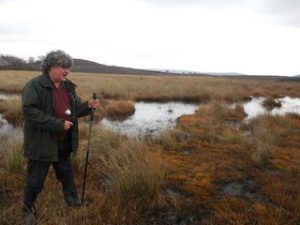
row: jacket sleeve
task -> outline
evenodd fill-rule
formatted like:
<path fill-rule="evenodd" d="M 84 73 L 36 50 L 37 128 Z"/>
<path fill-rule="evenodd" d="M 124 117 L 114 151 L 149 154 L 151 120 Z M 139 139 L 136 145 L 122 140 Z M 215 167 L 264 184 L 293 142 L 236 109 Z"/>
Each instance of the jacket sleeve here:
<path fill-rule="evenodd" d="M 40 100 L 36 89 L 33 82 L 28 82 L 25 86 L 22 93 L 22 106 L 23 116 L 25 120 L 32 123 L 36 127 L 47 130 L 51 132 L 59 133 L 63 131 L 64 129 L 64 120 L 59 119 L 53 116 L 49 115 L 45 113 L 41 110 L 41 100 Z"/>
<path fill-rule="evenodd" d="M 82 102 L 80 98 L 76 94 L 75 97 L 75 101 L 76 107 L 77 117 L 83 117 L 88 115 L 92 112 L 91 108 L 88 107 L 88 102 Z"/>

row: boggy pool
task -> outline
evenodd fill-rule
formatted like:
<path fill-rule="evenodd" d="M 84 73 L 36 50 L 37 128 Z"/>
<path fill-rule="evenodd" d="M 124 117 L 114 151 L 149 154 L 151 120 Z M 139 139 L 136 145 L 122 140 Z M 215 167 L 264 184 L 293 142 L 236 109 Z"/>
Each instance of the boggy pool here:
<path fill-rule="evenodd" d="M 162 130 L 170 128 L 171 129 L 176 126 L 176 119 L 180 116 L 186 114 L 193 114 L 202 104 L 189 104 L 177 102 L 158 103 L 138 102 L 135 105 L 135 114 L 123 121 L 111 121 L 107 119 L 103 119 L 99 125 L 110 130 L 133 137 L 142 137 L 148 134 L 154 135 L 158 135 Z M 283 115 L 287 113 L 293 113 L 300 114 L 300 98 L 296 98 L 286 97 L 277 99 L 275 100 L 281 102 L 281 107 L 268 111 L 265 108 L 262 104 L 265 99 L 266 98 L 261 97 L 257 98 L 253 98 L 249 101 L 242 103 L 244 109 L 247 114 L 246 121 L 251 119 L 259 115 L 268 113 L 272 115 Z M 0 114 L 0 134 L 13 132 L 13 127 L 6 122 Z M 0 92 L 0 99 L 7 100 L 17 95 L 7 95 Z"/>
<path fill-rule="evenodd" d="M 100 123 L 102 127 L 110 129 L 116 132 L 130 136 L 139 137 L 149 134 L 157 135 L 163 130 L 169 128 L 174 128 L 176 125 L 176 119 L 180 116 L 186 114 L 192 114 L 202 105 L 194 104 L 189 104 L 172 102 L 166 103 L 153 103 L 139 102 L 135 104 L 136 111 L 134 115 L 123 121 L 111 121 L 107 119 L 103 119 Z M 244 109 L 247 114 L 246 121 L 251 119 L 259 115 L 270 113 L 272 115 L 283 115 L 287 113 L 293 113 L 300 114 L 300 98 L 296 98 L 284 97 L 276 100 L 281 102 L 282 106 L 279 108 L 275 108 L 268 112 L 262 104 L 265 99 L 266 98 L 260 97 L 258 98 L 253 98 L 249 101 L 242 103 Z"/>

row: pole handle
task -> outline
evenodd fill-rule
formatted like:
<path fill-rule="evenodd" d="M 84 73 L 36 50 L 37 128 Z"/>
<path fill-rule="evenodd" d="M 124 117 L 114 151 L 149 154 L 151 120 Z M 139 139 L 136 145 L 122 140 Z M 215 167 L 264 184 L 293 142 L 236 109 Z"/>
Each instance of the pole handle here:
<path fill-rule="evenodd" d="M 95 108 L 92 108 L 92 111 L 90 115 L 90 121 L 93 121 L 94 119 L 94 114 Z M 93 93 L 92 98 L 94 100 L 96 100 L 97 99 L 96 94 L 97 93 Z"/>

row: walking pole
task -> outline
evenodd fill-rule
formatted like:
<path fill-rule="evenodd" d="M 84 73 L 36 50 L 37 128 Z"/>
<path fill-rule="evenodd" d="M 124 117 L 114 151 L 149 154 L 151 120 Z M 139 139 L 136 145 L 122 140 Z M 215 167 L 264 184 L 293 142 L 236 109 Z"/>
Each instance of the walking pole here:
<path fill-rule="evenodd" d="M 84 202 L 84 198 L 86 185 L 87 173 L 89 157 L 90 148 L 91 134 L 92 128 L 94 117 L 94 113 L 95 109 L 93 108 L 92 107 L 92 111 L 90 115 L 89 126 L 88 139 L 86 155 L 85 162 L 84 170 L 83 185 L 81 200 L 81 203 L 83 206 Z M 96 100 L 96 93 L 93 93 L 92 99 Z"/>

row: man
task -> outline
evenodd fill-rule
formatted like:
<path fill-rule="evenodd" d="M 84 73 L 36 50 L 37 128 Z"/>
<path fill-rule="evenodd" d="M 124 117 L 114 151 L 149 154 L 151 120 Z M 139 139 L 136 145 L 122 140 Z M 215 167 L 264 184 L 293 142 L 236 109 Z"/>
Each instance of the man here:
<path fill-rule="evenodd" d="M 75 91 L 76 85 L 66 78 L 74 61 L 69 55 L 64 52 L 59 50 L 48 53 L 42 63 L 42 75 L 31 79 L 24 87 L 22 94 L 22 107 L 24 119 L 24 155 L 27 159 L 27 169 L 26 184 L 24 190 L 24 196 L 22 213 L 27 224 L 36 224 L 36 220 L 34 203 L 38 195 L 42 190 L 50 165 L 53 166 L 57 179 L 61 182 L 63 190 L 65 202 L 70 206 L 80 206 L 74 179 L 73 167 L 71 161 L 71 153 L 75 156 L 78 146 L 78 124 L 77 117 L 86 116 L 92 112 L 92 108 L 96 108 L 99 104 L 97 100 L 92 99 L 87 102 L 82 103 Z"/>

